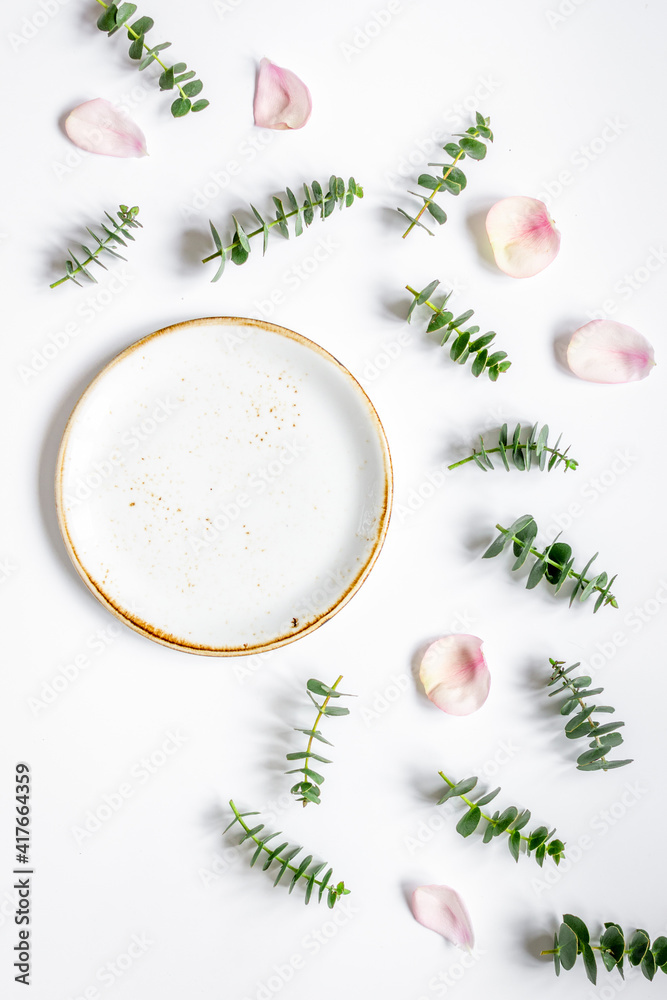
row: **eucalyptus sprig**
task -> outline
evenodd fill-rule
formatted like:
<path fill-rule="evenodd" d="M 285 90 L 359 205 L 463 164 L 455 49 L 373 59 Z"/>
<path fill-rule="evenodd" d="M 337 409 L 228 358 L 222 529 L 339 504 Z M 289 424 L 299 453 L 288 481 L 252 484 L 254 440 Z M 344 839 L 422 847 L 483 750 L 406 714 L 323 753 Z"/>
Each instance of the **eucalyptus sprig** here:
<path fill-rule="evenodd" d="M 145 43 L 145 36 L 154 26 L 153 18 L 142 16 L 131 25 L 127 23 L 137 10 L 137 6 L 133 3 L 109 4 L 102 0 L 96 0 L 104 9 L 97 22 L 97 27 L 110 36 L 124 26 L 131 43 L 128 53 L 131 59 L 139 61 L 139 71 L 145 70 L 154 60 L 162 69 L 158 84 L 161 90 L 177 90 L 179 95 L 171 106 L 171 113 L 175 118 L 186 116 L 190 111 L 198 112 L 209 106 L 209 100 L 203 99 L 192 101 L 203 89 L 203 82 L 196 78 L 196 71 L 188 70 L 186 62 L 179 62 L 168 67 L 158 54 L 172 45 L 168 41 L 151 47 Z"/>
<path fill-rule="evenodd" d="M 451 142 L 442 147 L 451 159 L 452 163 L 429 163 L 428 166 L 442 167 L 442 176 L 436 176 L 426 173 L 419 175 L 417 183 L 428 191 L 428 195 L 417 192 L 408 192 L 423 200 L 423 204 L 415 218 L 400 208 L 396 210 L 407 219 L 410 224 L 403 235 L 404 239 L 416 225 L 433 235 L 432 231 L 420 220 L 426 210 L 440 226 L 447 221 L 447 216 L 443 209 L 434 201 L 435 196 L 444 190 L 458 197 L 467 184 L 466 176 L 457 164 L 468 156 L 475 161 L 485 159 L 487 148 L 484 141 L 493 142 L 493 133 L 489 127 L 490 119 L 476 112 L 476 125 L 468 128 L 465 133 L 455 134 L 459 139 L 459 143 Z"/>
<path fill-rule="evenodd" d="M 511 570 L 518 570 L 530 555 L 537 557 L 527 578 L 526 589 L 533 589 L 543 577 L 558 592 L 569 577 L 576 580 L 570 599 L 570 607 L 577 596 L 582 603 L 597 592 L 598 596 L 594 608 L 596 613 L 603 604 L 617 608 L 618 604 L 610 589 L 616 577 L 609 579 L 606 572 L 587 578 L 587 574 L 598 553 L 588 561 L 581 572 L 573 570 L 574 562 L 571 546 L 557 539 L 541 552 L 531 545 L 538 533 L 538 527 L 532 515 L 526 514 L 517 519 L 509 528 L 495 525 L 500 534 L 483 554 L 483 558 L 491 558 L 499 555 L 511 541 L 516 558 Z"/>
<path fill-rule="evenodd" d="M 559 661 L 549 658 L 553 672 L 547 686 L 560 685 L 548 696 L 567 695 L 560 709 L 561 715 L 567 716 L 577 709 L 576 714 L 566 723 L 565 734 L 569 739 L 590 738 L 589 750 L 581 754 L 577 759 L 578 770 L 585 771 L 608 770 L 618 768 L 634 762 L 630 759 L 608 761 L 606 754 L 612 749 L 624 743 L 623 737 L 616 731 L 626 725 L 622 722 L 618 722 L 601 725 L 591 717 L 596 713 L 614 713 L 614 708 L 609 706 L 587 705 L 584 699 L 589 699 L 603 692 L 603 687 L 591 688 L 592 678 L 584 675 L 576 677 L 569 676 L 580 664 L 576 663 L 566 669 L 564 661 Z"/>
<path fill-rule="evenodd" d="M 304 778 L 291 787 L 291 792 L 306 806 L 308 802 L 320 804 L 320 786 L 325 780 L 323 776 L 309 766 L 311 761 L 316 761 L 322 764 L 328 764 L 332 762 L 312 751 L 313 740 L 317 740 L 330 746 L 332 745 L 317 728 L 322 718 L 326 716 L 344 716 L 349 714 L 349 709 L 331 705 L 330 700 L 342 697 L 354 697 L 335 690 L 342 679 L 341 674 L 331 687 L 312 677 L 307 683 L 307 694 L 319 712 L 311 730 L 294 727 L 296 731 L 309 737 L 306 750 L 286 754 L 287 761 L 302 761 L 301 766 L 286 772 L 288 774 L 303 774 Z M 321 705 L 316 701 L 315 695 L 325 698 Z"/>
<path fill-rule="evenodd" d="M 667 937 L 660 936 L 651 943 L 648 933 L 642 929 L 637 929 L 627 943 L 621 926 L 613 922 L 606 922 L 598 944 L 592 944 L 589 929 L 581 918 L 571 914 L 565 914 L 559 929 L 555 935 L 553 949 L 541 951 L 541 955 L 552 955 L 556 974 L 560 974 L 561 967 L 567 972 L 575 966 L 578 955 L 582 956 L 587 977 L 595 985 L 597 981 L 597 958 L 595 953 L 598 952 L 607 971 L 617 970 L 624 980 L 624 958 L 632 966 L 640 966 L 643 974 L 650 982 L 659 970 L 667 974 Z"/>
<path fill-rule="evenodd" d="M 554 829 L 550 833 L 547 827 L 541 826 L 526 835 L 519 832 L 530 822 L 531 814 L 527 808 L 521 811 L 515 806 L 508 807 L 503 812 L 495 811 L 491 816 L 481 811 L 481 807 L 487 804 L 497 796 L 501 789 L 497 788 L 474 801 L 466 795 L 477 785 L 478 777 L 472 777 L 456 782 L 450 780 L 441 770 L 439 774 L 448 787 L 438 802 L 439 805 L 452 798 L 458 797 L 468 806 L 468 810 L 459 821 L 456 827 L 457 832 L 465 838 L 471 835 L 483 820 L 487 823 L 482 840 L 485 844 L 504 833 L 508 834 L 508 847 L 513 858 L 518 862 L 522 846 L 525 845 L 525 853 L 529 856 L 534 850 L 537 863 L 542 867 L 545 857 L 551 857 L 557 866 L 564 855 L 565 846 L 561 840 L 553 839 Z"/>
<path fill-rule="evenodd" d="M 221 278 L 227 259 L 238 265 L 245 263 L 251 251 L 250 239 L 263 234 L 263 255 L 267 251 L 269 231 L 276 226 L 283 237 L 289 240 L 290 232 L 287 220 L 295 216 L 294 233 L 296 237 L 301 236 L 305 228 L 311 225 L 319 208 L 321 220 L 331 216 L 337 204 L 340 209 L 351 206 L 356 198 L 363 198 L 363 188 L 350 176 L 346 187 L 343 178 L 331 175 L 326 192 L 317 180 L 312 182 L 311 189 L 304 183 L 304 198 L 301 205 L 290 188 L 286 188 L 286 196 L 290 210 L 286 213 L 281 199 L 273 196 L 276 218 L 266 221 L 252 203 L 251 209 L 261 226 L 248 233 L 233 215 L 235 233 L 229 244 L 225 245 L 214 224 L 210 222 L 211 231 L 216 248 L 215 252 L 203 259 L 202 264 L 220 257 L 220 265 L 212 281 L 216 282 Z"/>
<path fill-rule="evenodd" d="M 411 322 L 412 314 L 416 307 L 422 305 L 428 306 L 434 313 L 427 327 L 426 333 L 442 330 L 441 347 L 448 341 L 452 333 L 456 334 L 450 349 L 450 358 L 460 364 L 465 364 L 468 359 L 472 359 L 472 374 L 477 377 L 485 372 L 494 383 L 501 374 L 510 368 L 511 362 L 506 360 L 508 353 L 501 351 L 489 354 L 488 348 L 496 337 L 495 332 L 489 332 L 478 337 L 480 327 L 475 325 L 460 329 L 474 314 L 474 310 L 470 309 L 456 316 L 445 308 L 452 293 L 447 294 L 439 307 L 429 300 L 431 295 L 441 282 L 434 280 L 420 292 L 406 284 L 406 288 L 414 297 L 406 315 L 407 323 Z"/>
<path fill-rule="evenodd" d="M 66 260 L 65 265 L 66 275 L 51 284 L 49 288 L 54 288 L 71 279 L 81 287 L 81 283 L 77 279 L 77 275 L 84 276 L 96 284 L 98 279 L 86 268 L 93 262 L 106 270 L 106 266 L 98 257 L 104 252 L 122 260 L 126 259 L 114 248 L 127 245 L 125 240 L 135 241 L 129 229 L 142 228 L 142 224 L 135 219 L 140 209 L 136 206 L 129 208 L 125 205 L 120 205 L 117 213 L 118 222 L 110 214 L 105 212 L 106 218 L 111 224 L 112 228 L 108 227 L 105 222 L 99 224 L 105 235 L 104 240 L 86 226 L 87 230 L 97 245 L 93 250 L 82 244 L 81 248 L 85 257 L 81 262 L 69 248 L 70 259 Z"/>
<path fill-rule="evenodd" d="M 480 434 L 480 451 L 473 450 L 471 455 L 448 466 L 449 471 L 473 461 L 483 472 L 495 468 L 489 455 L 499 453 L 506 471 L 510 471 L 510 462 L 521 471 L 527 471 L 536 464 L 542 472 L 546 467 L 549 472 L 562 464 L 565 471 L 577 469 L 578 461 L 567 457 L 569 447 L 562 451 L 559 450 L 561 434 L 553 447 L 549 447 L 549 427 L 545 424 L 540 428 L 538 423 L 527 429 L 529 433 L 525 441 L 521 442 L 522 428 L 519 422 L 509 437 L 507 424 L 503 424 L 499 434 L 499 446 L 487 448 L 483 438 Z"/>
<path fill-rule="evenodd" d="M 301 882 L 305 883 L 305 905 L 309 903 L 316 889 L 319 903 L 326 891 L 328 907 L 333 908 L 340 897 L 350 893 L 342 881 L 334 885 L 331 881 L 333 870 L 329 867 L 320 879 L 316 878 L 326 867 L 326 861 L 312 867 L 313 855 L 308 855 L 296 864 L 291 863 L 304 848 L 297 846 L 292 846 L 286 841 L 275 847 L 269 845 L 269 841 L 281 836 L 281 831 L 268 835 L 259 835 L 264 829 L 264 823 L 250 828 L 245 821 L 246 817 L 260 815 L 256 812 L 240 813 L 232 799 L 229 804 L 234 816 L 225 833 L 238 822 L 243 831 L 239 844 L 251 839 L 256 847 L 249 864 L 252 868 L 262 855 L 266 854 L 262 867 L 263 872 L 267 870 L 275 863 L 279 866 L 273 885 L 278 885 L 288 871 L 291 875 L 289 894 Z"/>

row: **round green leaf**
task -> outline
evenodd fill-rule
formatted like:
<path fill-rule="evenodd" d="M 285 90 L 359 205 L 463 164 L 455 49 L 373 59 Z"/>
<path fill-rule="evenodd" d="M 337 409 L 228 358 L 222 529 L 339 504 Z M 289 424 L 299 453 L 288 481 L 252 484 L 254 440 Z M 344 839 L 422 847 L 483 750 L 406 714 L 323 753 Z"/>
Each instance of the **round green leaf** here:
<path fill-rule="evenodd" d="M 185 98 L 178 98 L 171 104 L 171 114 L 176 118 L 184 116 L 191 110 L 191 103 L 189 99 Z"/>

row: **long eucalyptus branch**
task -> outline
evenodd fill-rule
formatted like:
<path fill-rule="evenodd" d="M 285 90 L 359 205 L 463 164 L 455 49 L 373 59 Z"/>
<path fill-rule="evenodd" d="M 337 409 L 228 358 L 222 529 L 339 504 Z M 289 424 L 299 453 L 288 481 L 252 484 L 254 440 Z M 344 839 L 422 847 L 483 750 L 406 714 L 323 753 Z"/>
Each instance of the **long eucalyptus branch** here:
<path fill-rule="evenodd" d="M 306 751 L 293 752 L 286 755 L 288 761 L 302 761 L 302 766 L 286 772 L 288 774 L 303 774 L 304 778 L 291 787 L 291 793 L 297 796 L 304 806 L 309 802 L 320 804 L 320 786 L 325 780 L 323 776 L 309 766 L 312 760 L 328 765 L 331 761 L 313 752 L 312 747 L 314 739 L 331 746 L 330 742 L 322 736 L 317 727 L 324 716 L 343 716 L 349 714 L 349 709 L 330 705 L 330 700 L 342 697 L 352 697 L 336 690 L 338 685 L 342 680 L 341 674 L 331 687 L 312 677 L 307 683 L 307 694 L 319 712 L 311 730 L 296 728 L 294 730 L 309 736 Z M 325 698 L 322 704 L 317 703 L 314 694 Z"/>
<path fill-rule="evenodd" d="M 230 243 L 225 245 L 216 227 L 210 222 L 211 233 L 216 247 L 215 251 L 203 259 L 204 264 L 219 257 L 220 265 L 212 281 L 216 282 L 221 278 L 227 259 L 238 265 L 245 263 L 251 251 L 250 240 L 263 233 L 263 255 L 267 251 L 269 231 L 277 226 L 283 238 L 291 238 L 287 219 L 295 218 L 295 237 L 301 236 L 305 228 L 311 225 L 315 217 L 315 210 L 319 209 L 322 220 L 330 216 L 338 204 L 339 209 L 351 206 L 356 198 L 363 198 L 363 190 L 351 176 L 346 187 L 343 178 L 331 175 L 326 193 L 317 181 L 312 181 L 311 190 L 304 184 L 304 202 L 300 205 L 290 188 L 285 189 L 290 209 L 286 214 L 281 199 L 274 197 L 273 201 L 276 208 L 276 218 L 270 221 L 265 220 L 254 205 L 250 206 L 261 227 L 248 233 L 233 215 L 235 233 Z"/>
<path fill-rule="evenodd" d="M 129 52 L 130 59 L 139 61 L 139 71 L 145 70 L 154 60 L 163 70 L 158 81 L 161 90 L 177 89 L 180 95 L 171 105 L 172 117 L 182 117 L 190 111 L 199 112 L 209 105 L 209 100 L 201 99 L 193 103 L 191 99 L 199 94 L 204 87 L 200 79 L 193 79 L 196 75 L 194 71 L 188 71 L 186 63 L 182 62 L 167 66 L 157 54 L 172 45 L 169 41 L 151 47 L 145 43 L 145 35 L 155 26 L 151 17 L 141 17 L 131 25 L 127 23 L 137 10 L 137 6 L 133 3 L 109 4 L 102 0 L 95 0 L 104 10 L 97 22 L 97 27 L 105 32 L 110 36 L 124 26 L 131 41 Z"/>
<path fill-rule="evenodd" d="M 229 804 L 234 816 L 224 833 L 238 822 L 243 831 L 239 844 L 251 839 L 256 846 L 249 865 L 253 867 L 262 854 L 267 854 L 261 870 L 267 871 L 274 862 L 278 863 L 279 869 L 273 884 L 275 888 L 288 871 L 292 874 L 289 889 L 290 894 L 300 881 L 306 882 L 305 900 L 307 906 L 316 887 L 319 903 L 326 891 L 328 907 L 333 908 L 339 897 L 350 893 L 342 881 L 334 885 L 331 881 L 333 871 L 330 867 L 320 878 L 316 878 L 326 867 L 326 862 L 319 863 L 312 868 L 313 856 L 309 854 L 297 864 L 291 863 L 304 848 L 291 846 L 287 841 L 276 847 L 268 846 L 269 842 L 280 836 L 280 831 L 269 835 L 258 836 L 264 828 L 264 824 L 259 824 L 251 828 L 245 821 L 246 817 L 260 815 L 256 812 L 240 813 L 232 799 Z"/>
<path fill-rule="evenodd" d="M 606 571 L 588 579 L 587 574 L 598 553 L 589 560 L 581 572 L 575 572 L 571 546 L 556 539 L 542 553 L 531 545 L 538 533 L 538 527 L 532 515 L 526 514 L 517 519 L 508 529 L 498 524 L 495 528 L 501 533 L 483 554 L 483 558 L 491 558 L 500 554 L 512 541 L 514 554 L 517 558 L 512 567 L 513 571 L 519 569 L 530 555 L 537 557 L 527 578 L 526 589 L 535 588 L 543 576 L 557 593 L 569 577 L 576 580 L 570 599 L 570 607 L 576 597 L 583 602 L 597 591 L 598 595 L 594 609 L 596 613 L 603 604 L 618 608 L 617 601 L 610 589 L 616 577 L 609 579 Z"/>
<path fill-rule="evenodd" d="M 470 309 L 455 317 L 453 313 L 445 309 L 452 292 L 448 293 L 440 306 L 435 305 L 429 298 L 440 282 L 435 279 L 420 292 L 406 284 L 406 288 L 414 297 L 406 317 L 407 323 L 411 322 L 412 314 L 417 306 L 426 305 L 434 312 L 427 327 L 426 333 L 442 330 L 441 347 L 448 341 L 452 333 L 456 334 L 450 349 L 450 358 L 462 365 L 472 357 L 472 373 L 476 378 L 485 371 L 492 381 L 496 381 L 500 374 L 510 369 L 511 362 L 506 360 L 508 354 L 502 350 L 489 355 L 488 348 L 495 338 L 495 332 L 489 332 L 478 337 L 480 327 L 475 325 L 460 329 L 474 314 L 474 310 Z"/>
<path fill-rule="evenodd" d="M 468 128 L 465 133 L 456 135 L 461 139 L 458 143 L 448 142 L 443 148 L 452 159 L 451 164 L 431 163 L 427 165 L 442 167 L 443 171 L 441 178 L 424 172 L 419 176 L 417 183 L 429 191 L 428 196 L 418 192 L 408 192 L 423 200 L 423 204 L 415 218 L 400 208 L 396 210 L 407 219 L 410 224 L 403 235 L 405 239 L 415 226 L 423 228 L 431 235 L 434 235 L 420 220 L 426 210 L 438 224 L 443 225 L 447 220 L 447 216 L 443 209 L 434 201 L 435 196 L 444 190 L 458 197 L 467 184 L 466 176 L 458 165 L 467 156 L 474 160 L 481 160 L 486 156 L 487 148 L 482 140 L 493 142 L 493 134 L 489 126 L 491 120 L 476 112 L 476 125 Z"/>
<path fill-rule="evenodd" d="M 480 450 L 448 466 L 450 471 L 473 461 L 483 472 L 495 468 L 489 455 L 496 453 L 500 454 L 505 470 L 510 471 L 509 459 L 515 467 L 522 471 L 528 471 L 534 463 L 543 471 L 546 467 L 549 471 L 562 464 L 565 471 L 577 469 L 578 461 L 567 457 L 569 447 L 563 451 L 558 450 L 562 434 L 551 448 L 548 442 L 549 428 L 546 424 L 540 429 L 537 423 L 530 428 L 527 440 L 521 442 L 522 426 L 518 423 L 509 437 L 507 424 L 503 424 L 499 434 L 499 444 L 495 447 L 485 447 L 484 437 L 480 434 Z"/>
<path fill-rule="evenodd" d="M 103 231 L 106 235 L 103 240 L 87 226 L 87 230 L 97 244 L 94 251 L 82 244 L 82 251 L 86 255 L 84 260 L 79 261 L 72 251 L 68 250 L 71 259 L 66 260 L 65 265 L 66 274 L 49 286 L 54 288 L 70 280 L 81 286 L 75 275 L 82 275 L 97 284 L 97 278 L 86 268 L 93 262 L 106 270 L 106 267 L 98 257 L 103 252 L 122 260 L 126 260 L 115 248 L 121 245 L 126 246 L 125 240 L 135 241 L 129 230 L 133 228 L 142 228 L 141 223 L 137 221 L 136 217 L 140 209 L 136 206 L 129 208 L 125 205 L 120 205 L 117 213 L 118 222 L 109 213 L 105 214 L 113 228 L 109 228 L 104 222 L 100 224 Z"/>
<path fill-rule="evenodd" d="M 652 942 L 644 929 L 637 929 L 627 943 L 622 927 L 613 921 L 604 923 L 605 929 L 597 944 L 592 944 L 590 931 L 582 919 L 572 914 L 564 914 L 562 922 L 554 937 L 554 948 L 540 952 L 553 957 L 556 975 L 560 974 L 561 968 L 568 971 L 575 966 L 578 955 L 582 956 L 587 977 L 595 985 L 597 981 L 597 960 L 595 952 L 599 953 L 607 972 L 617 969 L 624 979 L 624 958 L 632 966 L 640 966 L 644 977 L 652 981 L 658 969 L 667 974 L 667 937 L 661 935 Z"/>
<path fill-rule="evenodd" d="M 514 859 L 518 862 L 523 843 L 528 857 L 534 850 L 536 862 L 542 867 L 545 857 L 551 857 L 557 866 L 564 855 L 564 843 L 558 839 L 553 839 L 553 831 L 549 832 L 547 827 L 541 826 L 526 835 L 520 832 L 528 823 L 531 817 L 530 810 L 519 811 L 514 805 L 501 812 L 497 811 L 492 815 L 482 812 L 481 806 L 486 805 L 498 795 L 500 788 L 485 794 L 476 801 L 471 800 L 467 794 L 477 785 L 478 777 L 472 777 L 456 782 L 449 779 L 441 770 L 439 774 L 448 787 L 437 803 L 441 804 L 457 796 L 468 806 L 468 811 L 459 821 L 456 828 L 457 832 L 465 838 L 471 835 L 477 828 L 482 820 L 487 824 L 483 837 L 483 844 L 504 833 L 508 833 L 508 847 Z"/>
<path fill-rule="evenodd" d="M 577 758 L 578 770 L 584 771 L 609 770 L 621 767 L 633 762 L 631 759 L 608 761 L 606 755 L 612 748 L 623 745 L 623 737 L 616 731 L 624 726 L 623 721 L 601 725 L 591 717 L 596 713 L 614 713 L 614 709 L 609 706 L 587 705 L 584 699 L 589 699 L 603 692 L 603 687 L 591 688 L 592 678 L 584 675 L 576 677 L 568 676 L 581 664 L 577 663 L 565 669 L 565 662 L 549 658 L 553 672 L 547 686 L 561 685 L 548 696 L 567 695 L 566 699 L 560 709 L 561 715 L 567 716 L 577 709 L 577 713 L 565 725 L 565 734 L 569 739 L 590 738 L 589 749 Z"/>

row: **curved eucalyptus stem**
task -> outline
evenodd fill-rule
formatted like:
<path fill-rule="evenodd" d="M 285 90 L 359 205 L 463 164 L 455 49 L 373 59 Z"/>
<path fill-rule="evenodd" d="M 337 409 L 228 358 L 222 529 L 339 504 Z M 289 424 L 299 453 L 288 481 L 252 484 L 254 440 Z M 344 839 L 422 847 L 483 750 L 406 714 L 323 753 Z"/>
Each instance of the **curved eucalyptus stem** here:
<path fill-rule="evenodd" d="M 500 534 L 483 554 L 483 558 L 492 558 L 501 553 L 511 541 L 516 559 L 511 570 L 519 569 L 530 555 L 536 556 L 536 560 L 527 578 L 526 589 L 535 588 L 543 576 L 557 593 L 568 578 L 576 580 L 570 599 L 571 606 L 576 596 L 583 602 L 595 592 L 599 593 L 593 611 L 598 611 L 603 604 L 618 607 L 617 601 L 610 589 L 616 577 L 609 580 L 606 571 L 588 579 L 586 575 L 598 553 L 590 559 L 581 572 L 575 572 L 571 546 L 556 539 L 542 553 L 531 545 L 539 531 L 533 515 L 526 514 L 519 518 L 507 529 L 497 523 L 496 528 Z"/>
<path fill-rule="evenodd" d="M 435 305 L 429 298 L 440 282 L 435 279 L 420 292 L 409 285 L 404 286 L 414 297 L 406 317 L 407 323 L 411 322 L 412 314 L 417 306 L 426 305 L 434 312 L 427 327 L 426 333 L 442 330 L 441 347 L 448 341 L 452 333 L 456 334 L 450 349 L 450 358 L 460 364 L 465 364 L 468 359 L 472 358 L 471 373 L 478 378 L 484 371 L 492 381 L 496 381 L 500 374 L 511 368 L 511 362 L 506 360 L 508 354 L 500 350 L 490 355 L 488 349 L 496 335 L 494 331 L 478 336 L 480 327 L 476 325 L 462 329 L 463 325 L 473 316 L 474 310 L 470 309 L 455 317 L 453 313 L 445 309 L 452 292 L 448 293 L 440 306 Z"/>
<path fill-rule="evenodd" d="M 306 882 L 305 903 L 308 904 L 316 887 L 319 903 L 326 891 L 328 907 L 332 909 L 340 897 L 349 893 L 342 881 L 335 885 L 330 882 L 333 872 L 330 867 L 320 879 L 316 877 L 327 866 L 325 861 L 311 868 L 313 856 L 309 855 L 302 859 L 298 865 L 291 863 L 303 849 L 299 846 L 294 847 L 285 842 L 275 848 L 268 846 L 270 841 L 280 836 L 280 831 L 266 836 L 257 836 L 264 828 L 264 824 L 259 824 L 251 828 L 245 821 L 245 817 L 258 815 L 257 811 L 241 813 L 231 799 L 229 803 L 234 816 L 224 833 L 238 822 L 243 831 L 239 843 L 251 840 L 257 846 L 249 864 L 252 868 L 262 854 L 267 854 L 261 869 L 266 872 L 274 862 L 280 866 L 273 884 L 277 886 L 287 871 L 293 874 L 289 886 L 289 894 L 301 880 Z"/>
<path fill-rule="evenodd" d="M 127 23 L 137 10 L 136 3 L 107 3 L 103 0 L 95 0 L 104 10 L 97 22 L 97 27 L 105 32 L 110 36 L 124 26 L 131 43 L 129 53 L 131 59 L 139 61 L 139 71 L 143 70 L 154 61 L 163 69 L 159 82 L 160 90 L 177 89 L 180 95 L 171 105 L 172 117 L 182 117 L 191 111 L 198 112 L 209 106 L 209 100 L 201 99 L 193 103 L 191 99 L 200 93 L 203 88 L 201 80 L 193 79 L 196 75 L 194 71 L 187 71 L 187 63 L 181 62 L 168 67 L 157 54 L 172 45 L 169 41 L 151 47 L 145 43 L 145 35 L 155 25 L 151 17 L 140 17 L 132 26 Z"/>
<path fill-rule="evenodd" d="M 477 785 L 477 777 L 468 778 L 458 782 L 451 781 L 441 770 L 439 774 L 448 787 L 437 803 L 441 804 L 457 796 L 468 806 L 468 811 L 459 821 L 456 828 L 457 832 L 465 838 L 469 836 L 475 831 L 482 820 L 487 823 L 483 837 L 483 843 L 487 843 L 504 833 L 508 833 L 508 849 L 517 863 L 520 855 L 521 844 L 525 843 L 527 856 L 535 850 L 535 860 L 542 867 L 545 857 L 550 856 L 557 866 L 564 855 L 565 846 L 562 841 L 553 838 L 554 831 L 549 832 L 546 826 L 542 826 L 527 834 L 519 832 L 528 824 L 531 817 L 530 810 L 519 811 L 516 806 L 510 806 L 502 812 L 497 811 L 492 815 L 482 812 L 481 807 L 494 799 L 500 791 L 499 787 L 474 801 L 466 794 Z"/>
<path fill-rule="evenodd" d="M 567 716 L 576 710 L 576 714 L 566 723 L 565 734 L 569 739 L 590 738 L 589 749 L 577 758 L 578 770 L 584 771 L 609 770 L 618 768 L 633 762 L 631 759 L 608 761 L 606 755 L 610 749 L 619 746 L 624 742 L 623 737 L 616 731 L 624 726 L 623 721 L 601 725 L 591 717 L 596 713 L 614 713 L 614 709 L 609 706 L 587 705 L 583 698 L 590 698 L 603 692 L 603 687 L 591 688 L 591 676 L 570 677 L 569 675 L 581 664 L 577 663 L 564 670 L 565 662 L 549 659 L 553 671 L 548 686 L 560 684 L 558 689 L 550 693 L 549 697 L 566 694 L 566 699 L 560 708 L 561 715 Z"/>
<path fill-rule="evenodd" d="M 491 120 L 476 112 L 476 125 L 468 128 L 465 133 L 456 134 L 461 139 L 459 143 L 447 143 L 443 148 L 452 159 L 451 164 L 429 163 L 428 166 L 438 166 L 443 168 L 443 174 L 439 177 L 426 173 L 419 175 L 417 183 L 429 191 L 429 195 L 424 195 L 419 192 L 408 192 L 423 200 L 423 204 L 417 215 L 413 217 L 399 207 L 397 211 L 407 219 L 409 224 L 402 237 L 404 240 L 416 225 L 433 235 L 432 231 L 420 221 L 426 210 L 440 226 L 447 221 L 447 216 L 443 209 L 433 200 L 439 192 L 446 191 L 456 196 L 467 186 L 466 176 L 457 164 L 467 156 L 474 160 L 481 160 L 486 156 L 487 148 L 482 140 L 493 142 L 493 134 L 489 126 Z"/>
<path fill-rule="evenodd" d="M 540 429 L 536 422 L 529 430 L 529 436 L 525 442 L 521 442 L 522 427 L 518 422 L 510 438 L 507 424 L 503 424 L 499 436 L 499 446 L 489 447 L 485 446 L 483 436 L 480 435 L 480 450 L 448 466 L 448 470 L 453 470 L 468 463 L 473 462 L 484 471 L 495 468 L 488 455 L 499 453 L 506 470 L 510 471 L 509 459 L 519 471 L 528 471 L 534 463 L 543 471 L 546 467 L 548 472 L 562 464 L 565 471 L 578 469 L 578 462 L 567 457 L 568 448 L 563 451 L 559 450 L 561 434 L 553 447 L 548 445 L 549 428 L 546 424 Z"/>

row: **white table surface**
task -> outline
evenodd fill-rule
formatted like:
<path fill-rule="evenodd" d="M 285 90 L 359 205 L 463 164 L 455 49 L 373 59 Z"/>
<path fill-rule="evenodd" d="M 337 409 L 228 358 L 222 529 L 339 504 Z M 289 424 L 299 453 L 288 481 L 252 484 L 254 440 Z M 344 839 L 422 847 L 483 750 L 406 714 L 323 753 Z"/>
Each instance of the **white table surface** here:
<path fill-rule="evenodd" d="M 157 20 L 153 36 L 202 73 L 209 110 L 173 121 L 152 69 L 139 75 L 122 41 L 95 30 L 95 3 L 21 0 L 4 10 L 3 193 L 0 246 L 3 281 L 3 612 L 0 970 L 3 997 L 27 995 L 13 980 L 13 768 L 17 760 L 29 761 L 33 775 L 33 986 L 34 1000 L 121 1000 L 362 998 L 596 997 L 665 995 L 662 973 L 652 986 L 631 969 L 626 984 L 602 971 L 595 991 L 579 966 L 561 980 L 537 957 L 564 910 L 581 914 L 596 931 L 606 919 L 658 935 L 667 930 L 664 884 L 664 610 L 667 592 L 662 364 L 644 383 L 614 387 L 578 382 L 557 363 L 561 340 L 600 309 L 646 333 L 662 363 L 665 272 L 664 7 L 655 0 L 511 0 L 470 4 L 240 0 L 140 6 Z M 281 650 L 250 658 L 206 659 L 162 648 L 117 623 L 81 585 L 60 541 L 51 492 L 57 446 L 73 402 L 99 368 L 130 342 L 182 318 L 220 314 L 270 318 L 321 343 L 356 374 L 375 403 L 389 438 L 395 470 L 395 510 L 383 553 L 361 592 L 325 627 Z M 365 200 L 294 241 L 279 240 L 214 286 L 198 261 L 209 249 L 208 218 L 222 225 L 250 200 L 268 209 L 273 193 L 333 173 L 352 174 L 365 186 Z M 528 594 L 505 560 L 480 561 L 494 526 L 528 510 L 544 529 L 560 520 L 580 560 L 599 550 L 599 568 L 617 572 L 620 609 L 569 608 L 542 586 Z M 530 807 L 536 822 L 556 825 L 573 858 L 558 871 L 525 858 L 515 866 L 504 845 L 462 840 L 454 830 L 458 813 L 433 806 L 439 768 L 502 785 L 501 802 Z M 583 775 L 542 689 L 548 656 L 591 663 L 625 727 L 628 769 Z M 333 913 L 276 888 L 223 836 L 230 796 L 329 861 L 353 891 Z M 403 241 L 395 205 L 415 206 L 407 191 L 428 158 L 479 109 L 491 117 L 497 139 L 484 163 L 469 163 L 469 186 L 434 239 L 419 230 Z M 405 326 L 406 282 L 421 287 L 437 276 L 509 352 L 514 367 L 497 382 L 473 379 L 424 336 L 425 317 Z M 481 236 L 483 215 L 496 199 L 511 194 L 545 195 L 564 239 L 558 261 L 535 279 L 513 282 L 488 263 Z M 425 641 L 453 630 L 481 635 L 494 680 L 486 707 L 469 718 L 447 718 L 426 700 L 411 676 L 415 655 Z M 304 809 L 289 799 L 284 754 L 301 742 L 290 727 L 312 722 L 303 688 L 310 675 L 332 681 L 340 671 L 357 698 L 352 715 L 327 725 L 335 747 L 320 807 Z M 572 474 L 441 472 L 481 431 L 505 421 L 548 422 L 582 464 Z M 144 227 L 119 268 L 95 286 L 50 288 L 73 242 L 120 202 L 140 204 Z M 60 126 L 73 105 L 100 96 L 126 104 L 147 135 L 150 157 L 125 161 L 77 153 Z M 299 132 L 260 132 L 251 123 L 255 64 L 264 54 L 297 72 L 313 90 L 313 120 Z M 450 883 L 467 901 L 478 937 L 472 959 L 414 922 L 405 899 L 410 888 L 423 883 Z M 109 800 L 119 807 L 91 834 L 85 821 Z"/>

